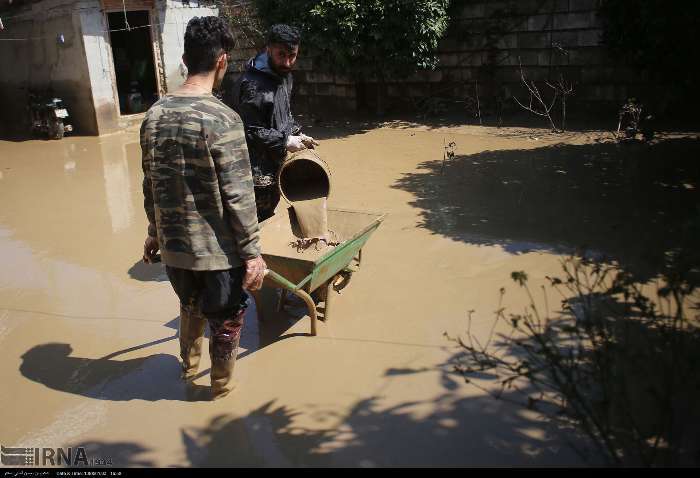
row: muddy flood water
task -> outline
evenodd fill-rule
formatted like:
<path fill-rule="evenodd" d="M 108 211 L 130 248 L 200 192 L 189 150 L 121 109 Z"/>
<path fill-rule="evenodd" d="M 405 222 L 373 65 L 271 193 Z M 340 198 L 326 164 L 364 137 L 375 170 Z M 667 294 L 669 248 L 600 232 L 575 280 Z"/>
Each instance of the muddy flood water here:
<path fill-rule="evenodd" d="M 551 428 L 534 413 L 489 397 L 453 372 L 461 350 L 443 336 L 464 333 L 468 311 L 474 310 L 472 332 L 489 334 L 501 287 L 506 287 L 505 306 L 516 310 L 528 302 L 509 277 L 512 271 L 526 270 L 535 286 L 560 270 L 559 260 L 582 245 L 647 279 L 657 273 L 664 250 L 674 245 L 675 231 L 698 204 L 698 138 L 694 135 L 667 135 L 652 145 L 618 145 L 604 132 L 551 135 L 543 131 L 465 127 L 433 127 L 396 123 L 371 128 L 359 124 L 310 128 L 307 133 L 321 141 L 317 151 L 332 168 L 334 184 L 328 207 L 382 212 L 389 214 L 364 248 L 362 268 L 335 300 L 332 320 L 319 324 L 319 336 L 309 337 L 309 319 L 272 313 L 264 323 L 257 323 L 254 308 L 248 310 L 235 374 L 240 386 L 225 400 L 206 402 L 209 361 L 205 355 L 195 388 L 178 381 L 178 303 L 162 266 L 140 263 L 146 231 L 137 129 L 99 138 L 68 137 L 60 141 L 0 142 L 0 434 L 3 447 L 85 447 L 89 458 L 110 458 L 115 466 L 319 466 L 578 465 L 584 462 L 566 443 L 581 438 Z M 455 141 L 455 157 L 443 162 L 443 147 Z"/>

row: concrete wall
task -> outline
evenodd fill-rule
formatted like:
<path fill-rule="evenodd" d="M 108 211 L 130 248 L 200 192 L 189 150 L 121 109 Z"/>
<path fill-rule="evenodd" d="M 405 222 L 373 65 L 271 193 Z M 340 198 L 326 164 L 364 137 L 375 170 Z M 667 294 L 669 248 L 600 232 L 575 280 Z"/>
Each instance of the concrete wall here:
<path fill-rule="evenodd" d="M 80 15 L 74 0 L 45 0 L 41 2 L 31 3 L 3 14 L 4 30 L 0 31 L 0 39 L 29 39 L 18 41 L 0 41 L 0 123 L 0 131 L 9 134 L 27 133 L 29 126 L 27 109 L 28 101 L 28 89 L 45 90 L 50 88 L 55 95 L 64 99 L 79 133 L 94 134 L 97 128 L 89 82 L 89 74 L 80 29 Z M 60 33 L 66 42 L 62 44 L 56 40 Z"/>

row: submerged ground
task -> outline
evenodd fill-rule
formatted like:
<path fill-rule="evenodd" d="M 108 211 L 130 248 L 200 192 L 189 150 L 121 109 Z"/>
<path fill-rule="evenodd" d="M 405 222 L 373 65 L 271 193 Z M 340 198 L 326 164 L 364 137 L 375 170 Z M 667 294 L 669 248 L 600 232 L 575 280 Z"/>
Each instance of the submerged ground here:
<path fill-rule="evenodd" d="M 673 246 L 683 221 L 697 213 L 700 141 L 692 134 L 663 135 L 652 144 L 617 144 L 606 132 L 552 134 L 532 129 L 425 126 L 391 122 L 378 127 L 356 123 L 313 127 L 306 132 L 321 140 L 318 151 L 332 167 L 333 185 L 330 207 L 386 212 L 388 217 L 365 248 L 362 269 L 337 299 L 331 323 L 321 324 L 318 337 L 308 337 L 309 320 L 272 314 L 264 324 L 256 323 L 254 309 L 249 311 L 236 373 L 240 386 L 228 399 L 212 403 L 201 400 L 208 378 L 206 357 L 196 388 L 178 382 L 178 302 L 161 267 L 140 263 L 146 228 L 142 205 L 140 153 L 137 130 L 99 138 L 66 138 L 61 141 L 0 142 L 0 378 L 0 442 L 7 447 L 85 447 L 91 458 L 111 458 L 115 466 L 334 465 L 338 466 L 435 465 L 576 465 L 584 462 L 566 443 L 580 438 L 552 430 L 533 413 L 487 397 L 452 372 L 459 349 L 442 335 L 463 333 L 468 311 L 474 310 L 476 334 L 489 332 L 502 285 L 507 288 L 505 306 L 520 309 L 527 302 L 510 280 L 510 272 L 524 269 L 536 285 L 559 271 L 559 259 L 581 247 L 605 256 L 645 280 L 658 273 L 664 251 Z M 454 141 L 454 157 L 443 162 L 444 146 Z"/>

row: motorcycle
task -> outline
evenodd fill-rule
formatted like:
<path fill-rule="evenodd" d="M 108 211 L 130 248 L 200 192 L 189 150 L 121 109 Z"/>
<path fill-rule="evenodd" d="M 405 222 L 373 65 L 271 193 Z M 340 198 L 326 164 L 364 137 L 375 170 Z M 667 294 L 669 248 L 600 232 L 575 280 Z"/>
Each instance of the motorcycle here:
<path fill-rule="evenodd" d="M 30 113 L 31 129 L 34 134 L 40 134 L 45 136 L 49 139 L 60 139 L 64 137 L 65 133 L 73 131 L 73 126 L 68 123 L 69 113 L 63 102 L 60 98 L 53 98 L 31 93 L 29 108 Z"/>

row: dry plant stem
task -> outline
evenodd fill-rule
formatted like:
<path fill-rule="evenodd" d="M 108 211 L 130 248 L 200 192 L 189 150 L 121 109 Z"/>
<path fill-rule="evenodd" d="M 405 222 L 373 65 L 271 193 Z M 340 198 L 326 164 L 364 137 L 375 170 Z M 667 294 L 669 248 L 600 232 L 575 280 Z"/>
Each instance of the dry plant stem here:
<path fill-rule="evenodd" d="M 478 80 L 476 80 L 475 83 L 475 89 L 477 105 L 477 108 L 479 120 L 479 124 L 483 126 L 480 106 L 479 91 L 478 84 Z"/>
<path fill-rule="evenodd" d="M 554 106 L 558 96 L 558 92 L 555 91 L 555 94 L 551 104 L 547 105 L 534 81 L 530 81 L 526 78 L 519 58 L 519 62 L 521 81 L 525 86 L 529 93 L 529 105 L 527 106 L 520 102 L 517 97 L 513 96 L 514 100 L 524 109 L 533 113 L 539 116 L 546 117 L 550 123 L 553 131 L 559 131 L 551 116 L 551 111 Z M 539 107 L 533 105 L 533 99 L 536 100 Z"/>
<path fill-rule="evenodd" d="M 456 143 L 454 142 L 447 143 L 445 139 L 443 139 L 443 159 L 441 167 L 441 175 L 443 174 L 447 160 L 453 159 L 455 155 L 454 150 Z"/>
<path fill-rule="evenodd" d="M 552 84 L 547 81 L 545 83 L 559 95 L 561 99 L 562 108 L 561 131 L 565 131 L 566 127 L 566 108 L 567 100 L 568 96 L 572 95 L 574 91 L 573 83 L 567 83 L 562 74 L 559 79 L 556 83 Z"/>

